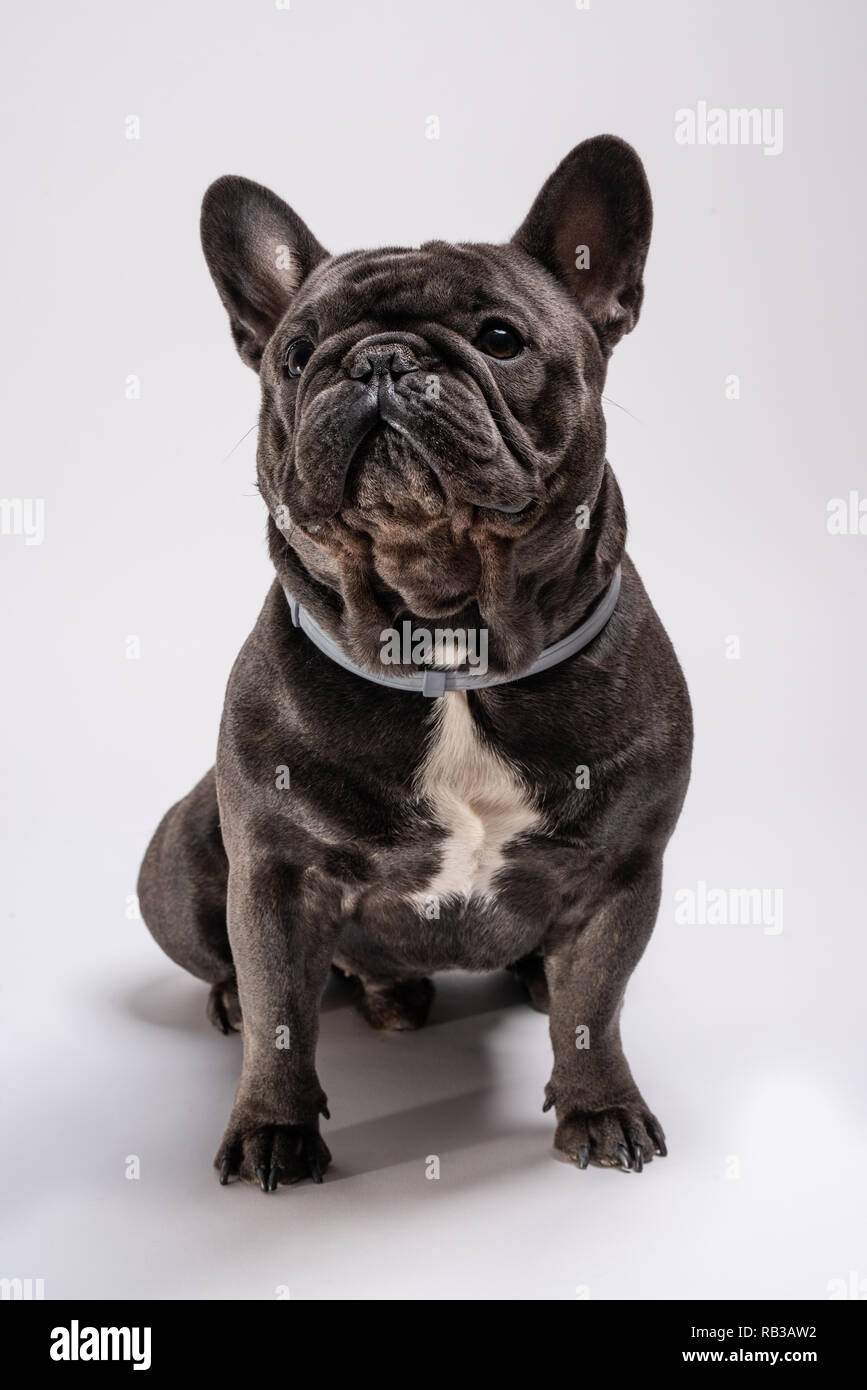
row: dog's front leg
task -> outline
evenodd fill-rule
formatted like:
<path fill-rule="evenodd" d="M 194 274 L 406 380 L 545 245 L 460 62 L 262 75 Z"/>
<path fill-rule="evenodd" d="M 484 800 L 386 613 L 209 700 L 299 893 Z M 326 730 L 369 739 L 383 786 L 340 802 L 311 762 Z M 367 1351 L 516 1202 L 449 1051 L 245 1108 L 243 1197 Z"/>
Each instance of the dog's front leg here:
<path fill-rule="evenodd" d="M 666 1154 L 664 1134 L 634 1082 L 622 1048 L 619 1019 L 626 984 L 652 932 L 660 897 L 661 865 L 657 863 L 623 875 L 606 903 L 578 928 L 553 931 L 545 947 L 545 969 L 550 995 L 550 1027 L 555 1063 L 546 1091 L 545 1110 L 555 1105 L 558 1122 L 554 1146 L 584 1169 L 590 1164 L 641 1171 L 654 1154 Z"/>
<path fill-rule="evenodd" d="M 319 1114 L 328 1115 L 325 1096 L 315 1070 L 320 1000 L 326 983 L 338 929 L 322 893 L 311 894 L 304 875 L 282 863 L 270 863 L 230 868 L 227 905 L 229 938 L 237 976 L 243 1024 L 243 1068 L 230 1121 L 214 1163 L 224 1184 L 234 1175 L 259 1184 L 264 1192 L 309 1177 L 320 1183 L 331 1156 L 319 1133 Z"/>

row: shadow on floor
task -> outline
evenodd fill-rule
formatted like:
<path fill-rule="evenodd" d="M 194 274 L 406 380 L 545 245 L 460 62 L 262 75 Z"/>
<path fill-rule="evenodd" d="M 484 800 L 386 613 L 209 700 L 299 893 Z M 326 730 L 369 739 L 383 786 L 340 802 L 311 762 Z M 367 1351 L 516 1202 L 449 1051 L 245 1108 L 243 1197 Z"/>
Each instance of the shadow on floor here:
<path fill-rule="evenodd" d="M 467 1181 L 481 1160 L 467 1151 L 504 1140 L 521 1166 L 547 1157 L 543 1131 L 550 1128 L 541 1116 L 543 1076 L 539 1078 L 539 1113 L 517 1123 L 504 1119 L 502 1089 L 497 1082 L 500 1035 L 508 1020 L 526 1020 L 531 1031 L 547 1033 L 547 1021 L 530 1009 L 525 992 L 513 975 L 503 972 L 482 976 L 456 972 L 436 977 L 436 994 L 427 1025 L 417 1032 L 382 1033 L 370 1028 L 352 1007 L 353 986 L 335 974 L 329 982 L 323 1002 L 317 1066 L 334 1119 L 322 1127 L 335 1158 L 328 1179 L 333 1183 L 415 1162 L 422 1166 L 431 1154 L 463 1154 Z M 113 1002 L 129 1016 L 150 1027 L 204 1040 L 212 1030 L 204 1015 L 207 987 L 179 971 L 166 971 Z M 241 1039 L 213 1034 L 215 1088 L 238 1076 L 241 1057 Z M 183 1074 L 186 1045 L 179 1037 L 173 1079 Z M 225 1116 L 216 1114 L 215 1134 Z"/>

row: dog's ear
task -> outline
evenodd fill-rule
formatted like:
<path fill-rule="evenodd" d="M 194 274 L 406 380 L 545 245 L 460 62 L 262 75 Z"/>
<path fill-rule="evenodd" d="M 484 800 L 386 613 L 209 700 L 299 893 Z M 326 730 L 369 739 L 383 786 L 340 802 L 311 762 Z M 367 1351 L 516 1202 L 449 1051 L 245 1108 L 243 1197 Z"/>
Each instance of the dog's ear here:
<path fill-rule="evenodd" d="M 512 241 L 536 259 L 568 287 L 595 330 L 604 354 L 607 358 L 619 338 L 636 325 L 643 297 L 643 273 L 652 227 L 652 199 L 643 166 L 633 147 L 615 136 L 601 135 L 577 145 L 548 179 Z"/>
<path fill-rule="evenodd" d="M 328 254 L 298 216 L 269 189 L 239 176 L 224 176 L 211 185 L 204 196 L 201 215 L 201 238 L 207 264 L 221 299 L 229 315 L 232 334 L 241 358 L 258 371 L 264 348 L 304 278 Z"/>

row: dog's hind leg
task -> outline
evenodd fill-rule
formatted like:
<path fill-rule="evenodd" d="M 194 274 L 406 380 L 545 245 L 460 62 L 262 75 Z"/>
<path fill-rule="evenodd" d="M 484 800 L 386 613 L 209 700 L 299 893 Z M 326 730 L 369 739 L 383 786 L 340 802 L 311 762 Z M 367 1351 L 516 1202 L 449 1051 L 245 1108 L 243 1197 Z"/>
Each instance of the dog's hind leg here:
<path fill-rule="evenodd" d="M 508 967 L 525 988 L 530 1005 L 539 1012 L 547 1014 L 550 1007 L 549 992 L 545 969 L 544 957 L 539 953 L 533 953 L 520 958 Z"/>
<path fill-rule="evenodd" d="M 345 968 L 341 962 L 335 960 L 335 967 L 351 979 L 356 991 L 355 1004 L 358 1011 L 371 1027 L 384 1031 L 416 1030 L 425 1024 L 434 994 L 434 986 L 429 978 L 379 980 L 357 975 Z"/>
<path fill-rule="evenodd" d="M 400 963 L 390 958 L 378 943 L 374 943 L 352 924 L 347 924 L 341 935 L 338 952 L 333 959 L 333 967 L 348 978 L 355 989 L 355 1007 L 372 1028 L 384 1031 L 417 1030 L 425 1023 L 434 995 L 434 985 L 428 977 L 408 975 Z"/>
<path fill-rule="evenodd" d="M 141 867 L 138 884 L 139 905 L 145 921 L 154 938 L 172 960 L 212 986 L 207 1013 L 212 1023 L 225 1032 L 241 1027 L 241 1016 L 226 923 L 228 863 L 221 836 L 214 770 L 210 770 L 185 798 L 166 812 L 151 841 Z"/>

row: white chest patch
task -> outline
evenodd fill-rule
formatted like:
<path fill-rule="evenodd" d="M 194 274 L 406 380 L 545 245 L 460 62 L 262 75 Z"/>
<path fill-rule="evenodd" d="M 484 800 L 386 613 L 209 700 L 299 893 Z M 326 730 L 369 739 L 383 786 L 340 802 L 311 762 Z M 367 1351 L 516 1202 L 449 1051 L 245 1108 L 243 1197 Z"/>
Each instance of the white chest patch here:
<path fill-rule="evenodd" d="M 503 850 L 508 843 L 540 822 L 540 818 L 516 772 L 478 737 L 465 692 L 448 692 L 436 701 L 435 722 L 427 755 L 418 775 L 417 789 L 430 805 L 436 819 L 446 832 L 440 868 L 428 886 L 413 897 L 420 907 L 424 898 L 481 896 L 492 892 L 492 880 L 503 862 Z"/>

